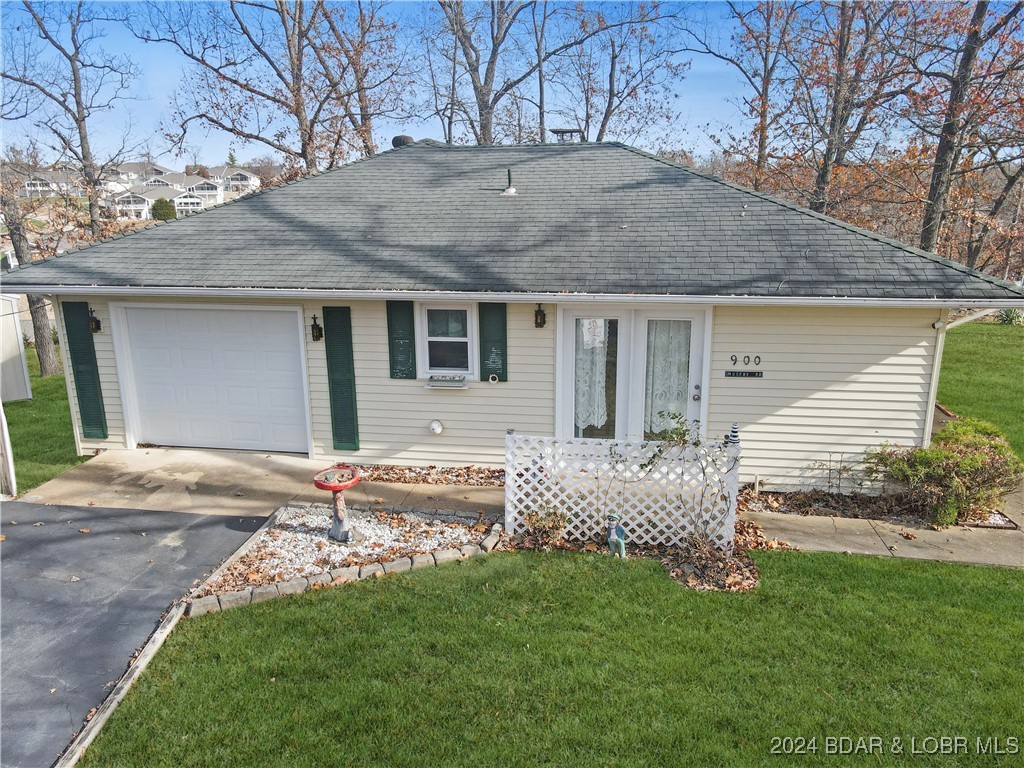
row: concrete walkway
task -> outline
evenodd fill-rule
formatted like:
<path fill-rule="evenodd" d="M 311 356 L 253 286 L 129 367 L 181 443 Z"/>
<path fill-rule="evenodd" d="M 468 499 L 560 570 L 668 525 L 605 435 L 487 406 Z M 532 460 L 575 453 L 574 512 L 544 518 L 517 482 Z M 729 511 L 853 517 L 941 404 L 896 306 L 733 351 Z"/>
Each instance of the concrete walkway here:
<path fill-rule="evenodd" d="M 288 502 L 328 502 L 331 495 L 312 486 L 311 476 L 331 462 L 286 455 L 229 451 L 152 448 L 133 451 L 108 451 L 24 495 L 23 502 L 240 516 L 269 514 Z M 925 526 L 902 526 L 874 520 L 750 513 L 744 516 L 764 528 L 768 536 L 787 541 L 802 550 L 851 553 L 1024 567 L 1024 532 L 958 527 L 935 531 Z M 503 516 L 504 488 L 362 482 L 346 493 L 349 503 L 362 506 L 383 505 L 401 509 L 440 510 L 477 514 L 492 520 Z M 1005 513 L 1024 528 L 1024 487 L 1008 497 Z M 909 531 L 915 538 L 903 537 L 902 530 Z"/>

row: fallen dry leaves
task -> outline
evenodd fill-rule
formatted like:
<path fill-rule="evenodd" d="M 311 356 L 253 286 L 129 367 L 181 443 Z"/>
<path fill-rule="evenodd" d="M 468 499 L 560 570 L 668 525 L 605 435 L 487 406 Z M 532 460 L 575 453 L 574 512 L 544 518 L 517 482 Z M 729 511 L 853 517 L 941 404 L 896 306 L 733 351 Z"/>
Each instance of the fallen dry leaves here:
<path fill-rule="evenodd" d="M 860 519 L 870 519 L 901 523 L 921 523 L 931 518 L 930 514 L 909 494 L 894 494 L 870 495 L 858 493 L 840 494 L 818 490 L 812 491 L 770 492 L 762 490 L 755 495 L 752 485 L 747 485 L 741 490 L 738 500 L 738 513 L 742 515 L 745 511 L 758 512 L 772 512 L 808 516 L 827 516 Z"/>
<path fill-rule="evenodd" d="M 793 549 L 790 545 L 776 539 L 768 539 L 760 527 L 750 521 L 737 521 L 734 553 L 723 552 L 712 545 L 707 537 L 689 536 L 681 546 L 652 545 L 626 545 L 629 558 L 642 557 L 656 559 L 665 566 L 671 577 L 688 588 L 703 591 L 749 591 L 759 584 L 759 575 L 756 566 L 746 553 L 751 550 L 774 550 Z M 562 541 L 552 547 L 545 547 L 536 536 L 521 535 L 503 542 L 501 549 L 523 549 L 547 551 L 553 549 L 592 553 L 608 553 L 608 548 L 602 540 Z"/>
<path fill-rule="evenodd" d="M 389 465 L 357 465 L 360 471 L 361 479 L 365 481 L 407 484 L 422 484 L 500 487 L 504 485 L 504 470 L 470 465 L 455 467 L 439 467 L 431 465 L 424 467 L 401 467 Z"/>

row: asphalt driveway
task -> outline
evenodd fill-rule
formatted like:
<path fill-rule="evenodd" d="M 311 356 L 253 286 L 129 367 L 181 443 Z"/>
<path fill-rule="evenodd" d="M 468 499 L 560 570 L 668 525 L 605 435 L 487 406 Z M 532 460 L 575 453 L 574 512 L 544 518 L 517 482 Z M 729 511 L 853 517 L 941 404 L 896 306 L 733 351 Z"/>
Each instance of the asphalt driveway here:
<path fill-rule="evenodd" d="M 92 708 L 100 704 L 124 672 L 134 652 L 145 642 L 170 604 L 213 570 L 258 528 L 266 518 L 90 507 L 51 506 L 22 502 L 6 502 L 0 512 L 0 580 L 0 670 L 2 674 L 0 742 L 0 763 L 4 768 L 49 766 L 57 759 Z"/>

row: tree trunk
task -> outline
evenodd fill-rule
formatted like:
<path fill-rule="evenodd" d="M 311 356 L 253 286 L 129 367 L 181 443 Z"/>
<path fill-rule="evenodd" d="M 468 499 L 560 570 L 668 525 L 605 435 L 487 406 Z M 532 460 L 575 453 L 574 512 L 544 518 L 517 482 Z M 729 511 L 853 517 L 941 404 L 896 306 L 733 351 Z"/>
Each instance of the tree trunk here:
<path fill-rule="evenodd" d="M 40 367 L 40 375 L 47 376 L 61 374 L 61 367 L 54 347 L 51 328 L 46 309 L 47 302 L 44 297 L 36 295 L 27 295 L 35 340 L 35 348 Z M 8 231 L 15 257 L 20 265 L 31 263 L 31 248 L 24 229 L 24 212 L 20 210 L 16 191 L 4 195 L 3 206 Z"/>
<path fill-rule="evenodd" d="M 614 112 L 614 100 L 616 96 L 616 83 L 617 61 L 620 54 L 617 48 L 614 40 L 611 41 L 610 57 L 608 75 L 608 91 L 605 106 L 596 139 L 598 143 L 603 142 L 611 119 Z"/>
<path fill-rule="evenodd" d="M 951 84 L 949 100 L 934 158 L 928 197 L 925 207 L 920 240 L 920 249 L 933 252 L 940 236 L 952 183 L 953 173 L 958 162 L 961 148 L 959 142 L 961 115 L 966 105 L 968 88 L 983 40 L 982 29 L 989 5 L 988 0 L 980 0 L 975 7 L 969 31 L 965 39 L 961 58 Z"/>
<path fill-rule="evenodd" d="M 968 242 L 966 266 L 973 269 L 978 268 L 979 261 L 992 229 L 992 221 L 996 220 L 1009 200 L 1013 192 L 1024 177 L 1024 164 L 1013 173 L 1007 176 L 1003 187 L 987 213 L 987 220 L 982 223 L 979 232 L 976 236 L 972 235 Z M 1019 203 L 1012 223 L 1016 224 L 1020 211 Z M 1012 247 L 1012 242 L 1007 254 L 1007 262 L 1008 264 Z"/>
<path fill-rule="evenodd" d="M 548 9 L 548 4 L 546 0 L 542 5 L 541 24 L 537 26 L 537 7 L 532 8 L 535 33 L 535 52 L 537 63 L 538 110 L 539 118 L 539 143 L 546 143 L 546 78 L 544 68 L 545 34 Z"/>
<path fill-rule="evenodd" d="M 44 377 L 61 374 L 61 368 L 53 340 L 52 331 L 47 311 L 47 301 L 42 295 L 27 295 L 35 339 L 35 349 L 40 368 L 40 375 Z"/>
<path fill-rule="evenodd" d="M 850 97 L 847 71 L 853 24 L 854 9 L 844 0 L 839 7 L 839 31 L 832 98 L 828 118 L 828 132 L 821 162 L 816 174 L 812 199 L 809 207 L 815 212 L 824 213 L 829 209 L 829 189 L 831 185 L 833 171 L 848 118 L 849 112 L 848 101 Z"/>

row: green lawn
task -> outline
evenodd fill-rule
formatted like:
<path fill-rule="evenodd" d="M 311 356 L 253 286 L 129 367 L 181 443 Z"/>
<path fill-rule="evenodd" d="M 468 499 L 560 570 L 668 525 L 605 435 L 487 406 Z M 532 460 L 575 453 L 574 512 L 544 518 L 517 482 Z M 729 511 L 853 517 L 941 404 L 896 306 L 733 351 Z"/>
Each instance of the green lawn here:
<path fill-rule="evenodd" d="M 26 356 L 33 396 L 32 400 L 3 404 L 9 428 L 19 493 L 23 493 L 87 460 L 75 454 L 74 439 L 64 375 L 40 378 L 37 358 L 33 349 L 26 348 Z"/>
<path fill-rule="evenodd" d="M 859 759 L 824 756 L 826 736 L 902 738 L 965 734 L 974 750 L 975 738 L 1023 736 L 1019 640 L 1024 634 L 1024 579 L 1018 571 L 916 561 L 805 553 L 759 553 L 763 584 L 750 594 L 690 592 L 670 580 L 660 564 L 642 559 L 623 563 L 604 556 L 505 554 L 250 606 L 181 623 L 89 750 L 81 766 L 561 766 L 697 766 L 893 764 L 890 754 Z M 818 737 L 819 754 L 802 758 L 770 756 L 771 737 Z M 913 765 L 997 765 L 998 757 L 916 757 Z"/>
<path fill-rule="evenodd" d="M 979 418 L 993 423 L 1004 431 L 1018 455 L 1024 457 L 1024 327 L 986 323 L 969 323 L 950 330 L 946 335 L 937 400 L 958 415 Z"/>

